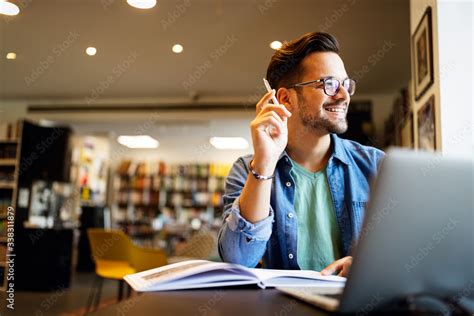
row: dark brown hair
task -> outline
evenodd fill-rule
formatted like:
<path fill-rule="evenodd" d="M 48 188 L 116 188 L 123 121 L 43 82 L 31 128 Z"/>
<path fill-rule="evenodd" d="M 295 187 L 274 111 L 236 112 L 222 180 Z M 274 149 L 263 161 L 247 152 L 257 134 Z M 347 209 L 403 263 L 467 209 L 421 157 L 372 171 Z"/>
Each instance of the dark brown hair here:
<path fill-rule="evenodd" d="M 266 77 L 273 89 L 277 89 L 281 87 L 287 87 L 292 84 L 297 83 L 298 79 L 301 74 L 301 63 L 304 58 L 310 54 L 316 52 L 330 52 L 339 53 L 339 45 L 337 39 L 333 36 L 327 33 L 317 32 L 312 32 L 303 35 L 297 39 L 284 43 L 281 48 L 277 50 L 272 57 L 268 67 Z"/>

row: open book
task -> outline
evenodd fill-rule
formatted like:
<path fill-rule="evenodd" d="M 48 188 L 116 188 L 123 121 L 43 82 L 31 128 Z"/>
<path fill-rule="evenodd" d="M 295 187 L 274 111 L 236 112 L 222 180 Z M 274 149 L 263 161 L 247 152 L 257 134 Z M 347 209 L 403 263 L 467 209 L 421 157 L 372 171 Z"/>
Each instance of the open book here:
<path fill-rule="evenodd" d="M 307 270 L 283 270 L 248 268 L 240 265 L 227 263 L 206 261 L 207 260 L 189 260 L 125 276 L 124 278 L 131 286 L 134 290 L 139 292 L 172 290 L 229 286 L 255 284 L 263 288 L 267 287 L 286 286 L 284 287 L 296 286 L 335 287 L 342 288 L 345 284 L 345 278 L 336 276 L 322 276 L 319 272 Z"/>

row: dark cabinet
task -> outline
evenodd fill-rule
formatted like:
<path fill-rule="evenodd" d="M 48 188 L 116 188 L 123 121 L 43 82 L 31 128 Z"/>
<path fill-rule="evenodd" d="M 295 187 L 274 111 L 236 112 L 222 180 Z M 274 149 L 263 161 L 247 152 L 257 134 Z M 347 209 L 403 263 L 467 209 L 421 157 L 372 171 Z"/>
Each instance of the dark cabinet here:
<path fill-rule="evenodd" d="M 70 175 L 71 153 L 69 144 L 69 140 L 71 133 L 71 129 L 67 127 L 48 127 L 40 126 L 26 121 L 23 123 L 22 138 L 20 175 L 19 179 L 21 183 L 30 182 L 33 180 L 39 180 L 63 182 L 69 182 Z"/>
<path fill-rule="evenodd" d="M 23 229 L 16 232 L 15 237 L 15 289 L 19 290 L 42 291 L 54 291 L 64 289 L 69 287 L 71 278 L 72 262 L 73 229 Z"/>

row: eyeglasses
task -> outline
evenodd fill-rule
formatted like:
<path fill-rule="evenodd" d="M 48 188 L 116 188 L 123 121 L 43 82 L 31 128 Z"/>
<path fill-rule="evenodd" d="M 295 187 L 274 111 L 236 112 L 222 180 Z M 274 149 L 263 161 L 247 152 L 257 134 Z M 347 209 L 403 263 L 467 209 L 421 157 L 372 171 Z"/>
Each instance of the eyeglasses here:
<path fill-rule="evenodd" d="M 334 96 L 338 93 L 341 86 L 352 96 L 355 92 L 356 84 L 355 80 L 348 78 L 344 79 L 341 83 L 338 79 L 331 77 L 326 77 L 328 78 L 323 78 L 316 80 L 309 81 L 295 84 L 289 87 L 289 89 L 296 87 L 304 86 L 322 82 L 323 84 L 324 93 L 329 96 Z"/>

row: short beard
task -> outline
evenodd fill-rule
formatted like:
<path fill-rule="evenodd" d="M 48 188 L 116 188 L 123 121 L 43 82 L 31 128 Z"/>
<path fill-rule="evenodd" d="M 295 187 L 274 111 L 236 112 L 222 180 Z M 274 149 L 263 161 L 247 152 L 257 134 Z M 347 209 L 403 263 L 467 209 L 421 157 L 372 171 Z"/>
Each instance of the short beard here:
<path fill-rule="evenodd" d="M 299 104 L 299 111 L 301 120 L 306 129 L 312 130 L 318 133 L 328 134 L 327 133 L 341 134 L 346 132 L 348 128 L 348 123 L 346 117 L 335 122 L 330 121 L 327 117 L 320 117 L 318 113 L 312 114 L 308 106 L 302 97 L 297 93 Z M 324 109 L 321 111 L 325 111 Z"/>

